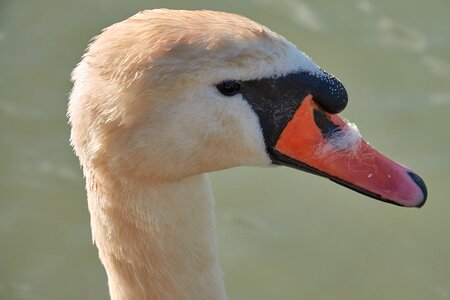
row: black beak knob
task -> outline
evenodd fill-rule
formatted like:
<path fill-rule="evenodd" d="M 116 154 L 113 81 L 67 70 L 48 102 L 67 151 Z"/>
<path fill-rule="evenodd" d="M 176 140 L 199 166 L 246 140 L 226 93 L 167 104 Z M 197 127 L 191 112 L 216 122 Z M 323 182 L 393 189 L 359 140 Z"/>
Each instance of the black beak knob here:
<path fill-rule="evenodd" d="M 340 112 L 344 110 L 348 102 L 348 98 L 346 90 L 342 83 L 338 79 L 332 75 L 327 73 L 324 70 L 324 74 L 321 76 L 314 75 L 315 80 L 311 80 L 312 86 L 311 86 L 313 98 L 315 102 L 321 106 L 324 110 L 330 113 L 335 114 Z"/>

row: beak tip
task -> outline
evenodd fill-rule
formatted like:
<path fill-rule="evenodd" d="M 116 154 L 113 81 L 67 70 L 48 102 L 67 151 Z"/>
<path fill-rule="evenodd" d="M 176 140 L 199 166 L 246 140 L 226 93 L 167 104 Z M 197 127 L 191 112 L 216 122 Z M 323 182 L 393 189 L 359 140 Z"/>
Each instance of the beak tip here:
<path fill-rule="evenodd" d="M 415 205 L 417 208 L 421 208 L 425 203 L 427 199 L 428 191 L 427 193 L 427 188 L 422 178 L 416 174 L 410 171 L 407 172 L 407 173 L 416 184 L 418 186 L 422 193 L 422 199 L 420 199 L 418 203 Z"/>

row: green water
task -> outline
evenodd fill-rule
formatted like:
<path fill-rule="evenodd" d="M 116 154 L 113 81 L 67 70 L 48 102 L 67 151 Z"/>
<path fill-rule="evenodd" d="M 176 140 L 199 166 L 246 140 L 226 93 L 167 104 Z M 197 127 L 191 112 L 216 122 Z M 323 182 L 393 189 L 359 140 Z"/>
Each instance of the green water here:
<path fill-rule="evenodd" d="M 90 38 L 100 32 L 101 28 L 127 17 L 144 8 L 204 8 L 237 12 L 263 23 L 285 36 L 312 56 L 314 60 L 343 81 L 350 95 L 350 102 L 343 115 L 357 124 L 365 137 L 386 154 L 416 170 L 429 185 L 429 202 L 421 209 L 405 209 L 381 203 L 352 192 L 321 178 L 285 168 L 268 169 L 242 168 L 214 173 L 212 179 L 217 205 L 220 258 L 230 299 L 450 299 L 450 117 L 450 3 L 445 0 L 366 1 L 362 0 L 296 2 L 292 0 L 226 1 L 87 1 L 39 1 L 0 1 L 0 299 L 107 299 L 106 276 L 91 240 L 85 191 L 81 172 L 68 144 L 69 129 L 65 115 L 67 99 L 71 87 L 69 75 Z"/>

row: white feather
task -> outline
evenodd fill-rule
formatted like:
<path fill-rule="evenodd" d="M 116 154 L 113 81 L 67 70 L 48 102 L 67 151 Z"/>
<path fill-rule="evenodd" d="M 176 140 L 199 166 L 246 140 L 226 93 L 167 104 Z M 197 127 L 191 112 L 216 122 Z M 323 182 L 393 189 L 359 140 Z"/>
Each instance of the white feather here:
<path fill-rule="evenodd" d="M 331 136 L 327 138 L 325 142 L 321 143 L 316 150 L 316 157 L 323 158 L 337 153 L 355 155 L 359 148 L 361 140 L 361 135 L 356 125 L 346 120 L 346 125 L 342 129 L 331 134 Z"/>

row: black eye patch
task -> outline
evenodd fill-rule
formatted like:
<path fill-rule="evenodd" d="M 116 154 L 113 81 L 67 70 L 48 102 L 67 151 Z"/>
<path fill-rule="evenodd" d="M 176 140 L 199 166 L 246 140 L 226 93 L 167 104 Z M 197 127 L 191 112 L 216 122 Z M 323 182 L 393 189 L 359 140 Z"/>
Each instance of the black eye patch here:
<path fill-rule="evenodd" d="M 343 85 L 335 77 L 324 72 L 321 74 L 314 74 L 304 71 L 300 71 L 282 76 L 273 78 L 264 78 L 255 80 L 241 81 L 240 93 L 249 104 L 258 116 L 267 148 L 270 154 L 272 148 L 276 144 L 281 133 L 287 124 L 292 118 L 303 100 L 308 94 L 312 95 L 315 102 L 325 111 L 331 113 L 337 113 L 343 110 L 347 103 L 347 93 Z M 331 134 L 332 128 L 331 124 L 318 122 L 323 125 L 321 129 Z"/>

